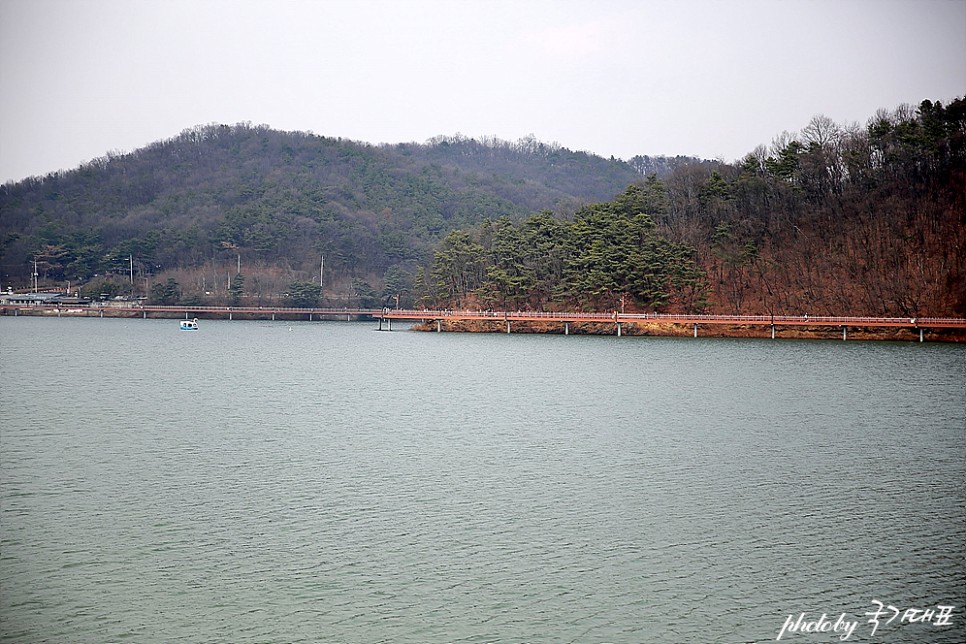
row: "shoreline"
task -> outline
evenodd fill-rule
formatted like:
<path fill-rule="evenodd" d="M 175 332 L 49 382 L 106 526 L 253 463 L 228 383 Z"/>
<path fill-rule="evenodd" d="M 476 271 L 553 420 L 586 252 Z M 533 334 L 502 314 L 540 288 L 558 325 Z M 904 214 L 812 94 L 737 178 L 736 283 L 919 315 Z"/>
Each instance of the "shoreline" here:
<path fill-rule="evenodd" d="M 530 322 L 515 322 L 510 334 L 583 335 L 619 336 L 613 323 L 588 322 L 571 322 L 566 330 L 561 323 L 534 321 Z M 621 323 L 620 336 L 647 337 L 695 337 L 693 326 L 688 324 L 638 321 L 626 321 Z M 903 328 L 849 326 L 846 331 L 846 340 L 872 341 L 920 342 L 919 330 Z M 769 327 L 736 324 L 732 325 L 698 325 L 698 338 L 749 338 L 772 339 L 771 331 Z M 824 326 L 776 326 L 774 339 L 792 339 L 843 340 L 843 331 L 839 328 Z M 441 321 L 440 332 L 475 333 L 493 333 L 508 334 L 504 321 L 465 320 L 461 321 Z M 930 329 L 925 331 L 923 340 L 929 342 L 966 343 L 966 329 Z M 435 322 L 424 322 L 413 325 L 410 329 L 421 332 L 438 332 Z"/>
<path fill-rule="evenodd" d="M 566 327 L 560 322 L 515 320 L 509 334 L 625 336 L 642 337 L 755 338 L 764 339 L 791 339 L 920 342 L 919 331 L 913 328 L 847 326 L 844 339 L 841 327 L 775 324 L 775 337 L 768 326 L 733 324 L 698 325 L 697 336 L 693 325 L 643 320 L 623 320 L 618 334 L 616 324 L 609 322 L 570 322 Z M 117 309 L 105 307 L 96 309 L 0 308 L 0 316 L 7 317 L 157 319 L 186 320 L 185 314 L 170 311 Z M 220 312 L 190 312 L 190 316 L 203 320 L 246 321 L 357 321 L 374 322 L 378 319 L 360 316 L 358 311 L 305 313 L 292 311 L 253 311 L 249 309 Z M 406 329 L 421 332 L 480 333 L 508 334 L 505 320 L 442 320 L 439 329 L 434 321 L 417 322 Z M 966 343 L 966 329 L 950 328 L 924 329 L 923 342 Z"/>

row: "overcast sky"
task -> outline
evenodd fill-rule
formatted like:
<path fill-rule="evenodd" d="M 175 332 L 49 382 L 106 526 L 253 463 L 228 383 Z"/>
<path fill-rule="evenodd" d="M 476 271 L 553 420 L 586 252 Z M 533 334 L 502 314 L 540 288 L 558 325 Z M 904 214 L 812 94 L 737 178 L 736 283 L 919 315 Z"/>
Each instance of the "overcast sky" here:
<path fill-rule="evenodd" d="M 800 131 L 816 113 L 840 123 L 865 122 L 876 110 L 929 99 L 947 100 L 966 94 L 966 0 L 576 0 L 0 0 L 0 182 L 76 167 L 109 151 L 128 152 L 200 124 L 248 122 L 374 143 L 424 141 L 437 134 L 490 135 L 512 140 L 529 135 L 573 149 L 626 159 L 638 154 L 690 155 L 735 160 L 784 131 Z"/>

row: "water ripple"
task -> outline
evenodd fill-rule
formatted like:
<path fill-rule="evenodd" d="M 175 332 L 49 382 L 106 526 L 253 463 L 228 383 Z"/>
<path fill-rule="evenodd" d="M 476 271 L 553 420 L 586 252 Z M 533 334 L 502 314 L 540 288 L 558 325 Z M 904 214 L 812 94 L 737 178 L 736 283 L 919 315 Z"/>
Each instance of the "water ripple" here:
<path fill-rule="evenodd" d="M 771 642 L 789 613 L 848 613 L 859 619 L 875 598 L 907 607 L 966 604 L 966 452 L 962 358 L 957 347 L 850 343 L 536 337 L 472 336 L 370 332 L 363 324 L 291 324 L 213 322 L 189 339 L 170 331 L 167 321 L 1 320 L 6 378 L 15 373 L 18 387 L 0 386 L 0 641 L 379 642 Z M 91 353 L 86 361 L 64 361 L 56 348 L 81 333 Z M 924 632 L 907 626 L 890 630 L 888 641 L 920 641 Z M 934 629 L 929 641 L 961 642 L 962 629 Z"/>

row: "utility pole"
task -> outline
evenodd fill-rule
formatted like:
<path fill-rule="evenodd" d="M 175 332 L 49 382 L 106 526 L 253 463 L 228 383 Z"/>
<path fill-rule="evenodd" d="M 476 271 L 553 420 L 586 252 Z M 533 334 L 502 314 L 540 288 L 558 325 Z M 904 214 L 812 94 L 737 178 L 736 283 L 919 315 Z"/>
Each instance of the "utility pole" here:
<path fill-rule="evenodd" d="M 35 258 L 33 261 L 34 268 L 33 273 L 33 289 L 34 293 L 38 293 L 38 274 L 37 261 Z"/>
<path fill-rule="evenodd" d="M 130 272 L 130 282 L 133 286 L 133 254 L 129 254 Z"/>
<path fill-rule="evenodd" d="M 320 268 L 320 287 L 321 289 L 324 285 L 324 254 L 319 255 L 321 259 Z"/>

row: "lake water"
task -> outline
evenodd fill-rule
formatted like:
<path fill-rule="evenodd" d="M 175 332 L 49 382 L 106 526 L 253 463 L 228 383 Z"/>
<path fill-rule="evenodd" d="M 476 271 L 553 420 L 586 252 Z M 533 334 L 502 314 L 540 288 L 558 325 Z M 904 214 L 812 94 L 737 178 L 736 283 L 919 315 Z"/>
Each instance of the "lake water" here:
<path fill-rule="evenodd" d="M 858 622 L 848 642 L 966 642 L 966 403 L 964 346 L 909 343 L 376 332 L 374 323 L 202 321 L 200 332 L 181 332 L 176 320 L 50 319 L 0 317 L 0 635 L 8 642 L 347 642 L 599 643 L 676 642 L 838 642 L 845 631 L 806 633 L 782 625 L 827 619 Z M 908 608 L 937 611 L 926 623 L 900 623 Z M 886 605 L 874 636 L 869 621 L 878 601 Z"/>

